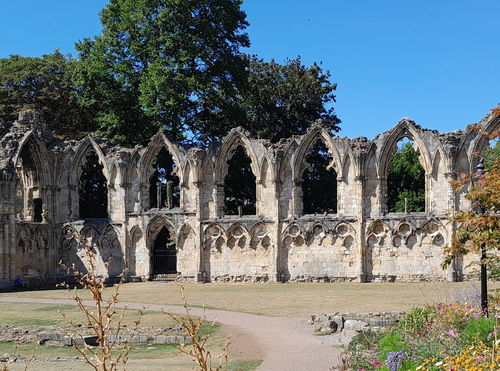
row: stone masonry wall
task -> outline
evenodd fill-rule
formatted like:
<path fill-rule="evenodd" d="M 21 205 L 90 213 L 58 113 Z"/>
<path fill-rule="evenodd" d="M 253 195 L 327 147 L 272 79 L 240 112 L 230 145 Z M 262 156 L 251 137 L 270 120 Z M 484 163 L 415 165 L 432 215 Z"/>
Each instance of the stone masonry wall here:
<path fill-rule="evenodd" d="M 175 268 L 173 274 L 192 281 L 272 281 L 409 281 L 461 279 L 471 273 L 467 265 L 470 258 L 457 260 L 448 270 L 442 270 L 443 249 L 452 239 L 455 226 L 448 223 L 449 213 L 471 206 L 465 198 L 467 189 L 457 193 L 449 182 L 459 174 L 473 172 L 478 160 L 473 153 L 483 153 L 489 143 L 474 131 L 459 131 L 444 134 L 422 128 L 409 119 L 403 119 L 392 129 L 370 141 L 365 138 L 348 139 L 330 135 L 318 121 L 305 135 L 292 137 L 275 144 L 251 137 L 241 128 L 233 129 L 220 143 L 205 147 L 185 147 L 172 142 L 160 131 L 146 147 L 117 148 L 96 137 L 89 136 L 79 141 L 62 141 L 52 134 L 35 111 L 23 111 L 8 133 L 0 141 L 0 286 L 12 286 L 15 279 L 41 283 L 63 279 L 66 273 L 57 266 L 60 260 L 83 271 L 89 269 L 78 239 L 83 238 L 95 248 L 100 274 L 115 279 L 123 270 L 130 281 L 163 278 L 153 268 L 155 242 L 162 228 L 167 228 L 174 250 Z M 419 149 L 421 163 L 425 171 L 425 212 L 389 213 L 387 205 L 387 174 L 397 142 L 403 138 L 411 138 Z M 318 141 L 322 141 L 328 149 L 337 178 L 337 214 L 303 214 L 302 185 L 307 153 Z M 241 145 L 249 157 L 256 180 L 256 215 L 224 215 L 224 180 L 232 153 Z M 78 186 L 84 161 L 91 152 L 96 154 L 107 182 L 108 218 L 80 220 Z M 180 206 L 172 208 L 150 205 L 150 179 L 156 157 L 164 147 L 172 157 L 180 184 Z M 500 117 L 489 115 L 479 122 L 485 132 L 491 132 L 500 128 Z M 43 207 L 43 219 L 34 209 L 36 202 Z"/>

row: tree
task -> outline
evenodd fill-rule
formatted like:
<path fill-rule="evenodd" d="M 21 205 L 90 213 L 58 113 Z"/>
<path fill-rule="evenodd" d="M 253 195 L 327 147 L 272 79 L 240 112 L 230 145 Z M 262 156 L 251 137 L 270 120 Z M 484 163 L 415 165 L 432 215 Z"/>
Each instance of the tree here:
<path fill-rule="evenodd" d="M 425 172 L 419 160 L 419 152 L 413 148 L 412 143 L 407 142 L 395 153 L 394 153 L 388 175 L 388 208 L 390 212 L 405 212 L 405 197 L 408 201 L 408 210 L 417 212 L 424 211 L 425 207 Z"/>
<path fill-rule="evenodd" d="M 309 67 L 302 64 L 300 57 L 286 61 L 283 65 L 277 63 L 273 60 L 267 62 L 254 56 L 247 56 L 248 72 L 246 83 L 240 86 L 238 95 L 225 96 L 222 92 L 212 98 L 224 109 L 207 111 L 201 117 L 199 130 L 204 138 L 220 137 L 236 126 L 242 126 L 257 137 L 270 140 L 274 142 L 295 134 L 304 134 L 315 120 L 321 119 L 326 128 L 332 131 L 338 131 L 340 121 L 337 117 L 331 104 L 335 101 L 336 84 L 330 82 L 330 74 L 315 63 Z"/>
<path fill-rule="evenodd" d="M 101 14 L 102 34 L 92 40 L 85 39 L 75 45 L 81 58 L 76 70 L 77 84 L 82 92 L 81 104 L 98 108 L 99 134 L 118 144 L 131 145 L 147 141 L 159 128 L 163 128 L 168 136 L 175 140 L 183 139 L 186 129 L 196 134 L 200 129 L 197 124 L 200 114 L 219 110 L 218 102 L 211 98 L 216 95 L 235 96 L 239 80 L 244 80 L 245 62 L 238 49 L 249 46 L 248 35 L 243 32 L 247 25 L 245 13 L 240 9 L 241 0 L 111 0 Z"/>
<path fill-rule="evenodd" d="M 452 260 L 453 256 L 458 256 L 470 253 L 480 254 L 484 248 L 487 254 L 487 258 L 482 263 L 490 266 L 490 277 L 495 278 L 500 278 L 500 257 L 498 253 L 498 249 L 500 245 L 500 159 L 496 158 L 492 163 L 490 168 L 486 168 L 484 176 L 479 177 L 475 173 L 453 182 L 454 185 L 459 189 L 474 180 L 474 184 L 466 198 L 472 201 L 472 208 L 468 210 L 461 210 L 454 216 L 453 221 L 459 226 L 450 246 L 446 251 L 450 254 L 444 264 L 449 264 Z M 491 139 L 500 138 L 500 130 L 490 136 Z"/>
<path fill-rule="evenodd" d="M 13 55 L 8 58 L 0 59 L 0 134 L 4 134 L 16 119 L 20 110 L 30 108 L 38 110 L 47 123 L 48 127 L 60 135 L 72 138 L 78 137 L 82 132 L 93 129 L 92 111 L 82 108 L 78 103 L 76 90 L 73 88 L 71 72 L 75 61 L 56 50 L 53 54 L 48 54 L 41 57 L 25 57 Z"/>
<path fill-rule="evenodd" d="M 495 144 L 490 148 L 487 149 L 485 155 L 485 165 L 487 169 L 491 169 L 493 167 L 494 163 L 500 159 L 500 140 L 497 140 Z"/>

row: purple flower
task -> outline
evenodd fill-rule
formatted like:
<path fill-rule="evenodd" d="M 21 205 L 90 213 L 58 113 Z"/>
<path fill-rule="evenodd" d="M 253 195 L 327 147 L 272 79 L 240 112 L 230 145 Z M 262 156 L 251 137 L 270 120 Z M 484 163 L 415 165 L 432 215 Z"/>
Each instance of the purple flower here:
<path fill-rule="evenodd" d="M 387 357 L 385 364 L 390 371 L 395 371 L 399 370 L 402 366 L 404 355 L 402 350 L 395 352 L 390 352 Z"/>

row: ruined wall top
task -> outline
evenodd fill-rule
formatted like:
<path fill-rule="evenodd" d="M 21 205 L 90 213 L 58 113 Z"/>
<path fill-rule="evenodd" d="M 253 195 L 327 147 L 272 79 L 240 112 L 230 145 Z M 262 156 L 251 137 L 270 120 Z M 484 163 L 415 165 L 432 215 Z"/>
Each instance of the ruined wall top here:
<path fill-rule="evenodd" d="M 286 158 L 292 161 L 301 162 L 300 156 L 304 156 L 313 141 L 321 137 L 331 152 L 339 174 L 342 175 L 342 168 L 347 158 L 359 167 L 359 175 L 363 175 L 365 167 L 364 162 L 371 160 L 375 162 L 379 176 L 383 176 L 389 162 L 388 158 L 398 140 L 405 136 L 414 140 L 421 151 L 425 170 L 429 173 L 437 153 L 446 158 L 449 172 L 453 170 L 459 156 L 466 156 L 473 168 L 473 152 L 482 152 L 487 146 L 487 138 L 470 130 L 459 130 L 447 133 L 441 133 L 436 130 L 424 129 L 408 118 L 401 119 L 394 128 L 376 136 L 372 141 L 363 136 L 352 139 L 331 134 L 325 129 L 320 121 L 315 122 L 304 135 L 295 135 L 275 143 L 262 139 L 252 138 L 250 134 L 241 127 L 234 128 L 219 142 L 214 143 L 207 147 L 188 147 L 170 141 L 161 131 L 152 137 L 149 145 L 132 148 L 114 147 L 102 139 L 90 135 L 80 140 L 62 140 L 48 130 L 40 114 L 33 110 L 26 110 L 19 113 L 19 117 L 10 130 L 0 141 L 0 180 L 11 180 L 14 176 L 17 159 L 24 144 L 30 141 L 41 151 L 47 152 L 46 156 L 50 157 L 49 153 L 63 155 L 68 161 L 91 149 L 95 150 L 102 161 L 107 163 L 108 173 L 113 166 L 124 166 L 132 161 L 139 167 L 150 162 L 162 147 L 166 147 L 182 171 L 188 165 L 197 167 L 208 160 L 215 166 L 216 177 L 233 149 L 238 145 L 243 145 L 252 161 L 252 168 L 258 176 L 264 160 L 276 166 L 275 176 L 279 178 L 279 162 Z M 498 130 L 500 120 L 498 115 L 490 113 L 476 124 L 486 132 Z"/>

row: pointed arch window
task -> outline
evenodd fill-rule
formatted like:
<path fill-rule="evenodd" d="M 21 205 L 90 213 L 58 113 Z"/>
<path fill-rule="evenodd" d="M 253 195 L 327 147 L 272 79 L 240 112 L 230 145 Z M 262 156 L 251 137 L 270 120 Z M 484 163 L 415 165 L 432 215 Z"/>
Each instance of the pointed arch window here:
<path fill-rule="evenodd" d="M 337 174 L 333 166 L 333 160 L 323 140 L 317 139 L 307 155 L 305 160 L 306 165 L 302 175 L 303 209 L 303 214 L 313 214 L 318 213 L 337 214 Z"/>
<path fill-rule="evenodd" d="M 179 178 L 177 175 L 177 166 L 172 157 L 165 147 L 162 147 L 152 165 L 154 170 L 149 180 L 149 194 L 150 208 L 172 208 L 180 206 L 180 185 Z"/>
<path fill-rule="evenodd" d="M 99 158 L 95 151 L 90 151 L 86 157 L 81 167 L 81 173 L 78 186 L 79 204 L 79 213 L 80 219 L 101 218 L 108 218 L 108 196 L 107 181 L 103 171 L 103 165 L 99 163 Z"/>
<path fill-rule="evenodd" d="M 233 152 L 228 162 L 228 170 L 224 180 L 224 213 L 227 215 L 256 215 L 256 178 L 251 167 L 251 159 L 247 154 L 243 146 L 239 145 Z"/>
<path fill-rule="evenodd" d="M 421 155 L 419 149 L 410 137 L 404 137 L 398 141 L 390 160 L 387 177 L 387 208 L 389 212 L 421 212 L 425 211 L 425 172 L 420 159 Z"/>
<path fill-rule="evenodd" d="M 47 174 L 43 172 L 42 165 L 45 161 L 41 160 L 41 149 L 36 143 L 32 136 L 29 138 L 20 151 L 17 166 L 16 197 L 15 206 L 16 210 L 16 214 L 20 219 L 38 223 L 44 221 L 42 216 L 44 205 L 44 187 L 46 183 Z"/>

